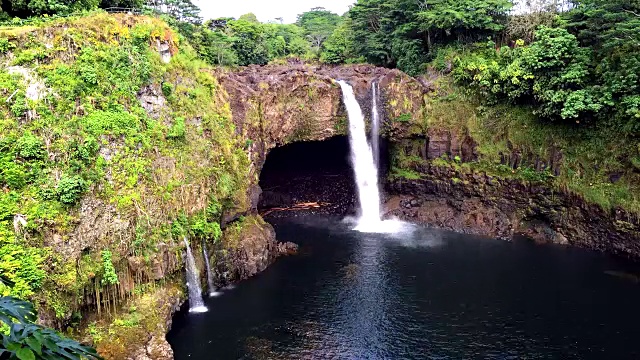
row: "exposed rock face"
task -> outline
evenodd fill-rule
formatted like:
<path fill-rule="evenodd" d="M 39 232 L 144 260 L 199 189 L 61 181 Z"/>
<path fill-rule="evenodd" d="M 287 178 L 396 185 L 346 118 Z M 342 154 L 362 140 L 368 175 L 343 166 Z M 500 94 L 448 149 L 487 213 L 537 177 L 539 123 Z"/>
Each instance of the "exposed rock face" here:
<path fill-rule="evenodd" d="M 256 215 L 245 218 L 240 224 L 229 226 L 224 232 L 222 241 L 223 245 L 214 255 L 215 265 L 215 279 L 217 284 L 227 284 L 249 278 L 266 269 L 280 254 L 279 247 L 275 237 L 275 232 L 272 226 Z"/>
<path fill-rule="evenodd" d="M 417 180 L 398 179 L 387 183 L 388 190 L 397 195 L 387 203 L 388 214 L 437 227 L 467 233 L 477 234 L 508 239 L 517 234 L 523 234 L 537 241 L 567 244 L 632 256 L 640 256 L 640 227 L 635 216 L 620 210 L 608 212 L 596 205 L 588 203 L 578 196 L 550 189 L 548 185 L 527 183 L 520 180 L 501 179 L 477 173 L 464 173 L 453 168 L 425 165 L 419 169 L 424 178 Z"/>
<path fill-rule="evenodd" d="M 10 66 L 12 67 L 7 67 L 6 71 L 10 74 L 18 74 L 22 76 L 27 87 L 25 95 L 27 99 L 34 101 L 42 100 L 50 91 L 46 86 L 43 80 L 37 77 L 33 70 L 20 66 Z"/>
<path fill-rule="evenodd" d="M 367 65 L 339 66 L 317 66 L 305 64 L 296 64 L 288 66 L 250 66 L 235 72 L 226 72 L 218 75 L 229 96 L 234 120 L 239 131 L 252 140 L 252 155 L 255 163 L 260 169 L 269 150 L 275 147 L 296 141 L 323 140 L 336 135 L 346 134 L 347 126 L 347 115 L 342 102 L 341 90 L 335 80 L 347 80 L 353 88 L 366 116 L 370 116 L 371 84 L 377 81 L 384 98 L 391 100 L 385 102 L 384 118 L 393 119 L 403 116 L 408 120 L 418 120 L 422 117 L 425 88 L 421 83 L 398 70 L 393 70 Z M 404 133 L 410 121 L 389 126 L 387 132 Z"/>
<path fill-rule="evenodd" d="M 166 99 L 159 86 L 147 85 L 140 90 L 137 97 L 140 102 L 142 106 L 151 117 L 155 119 L 159 119 L 163 112 L 168 110 L 167 103 Z"/>

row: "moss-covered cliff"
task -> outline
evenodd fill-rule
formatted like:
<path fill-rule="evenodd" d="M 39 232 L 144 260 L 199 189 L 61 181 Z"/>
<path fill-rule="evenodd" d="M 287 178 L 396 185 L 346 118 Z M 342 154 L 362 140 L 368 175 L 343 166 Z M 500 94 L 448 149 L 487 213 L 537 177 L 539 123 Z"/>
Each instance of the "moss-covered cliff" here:
<path fill-rule="evenodd" d="M 388 190 L 400 196 L 387 205 L 391 213 L 434 226 L 465 232 L 509 238 L 517 234 L 524 234 L 541 241 L 576 245 L 636 257 L 640 256 L 640 172 L 632 160 L 638 156 L 637 142 L 600 128 L 575 129 L 565 125 L 544 123 L 537 119 L 530 108 L 501 106 L 489 107 L 481 106 L 481 102 L 462 88 L 454 86 L 447 75 L 423 77 L 429 91 L 425 98 L 423 118 L 403 122 L 396 131 L 392 152 L 392 168 L 387 180 Z"/>
<path fill-rule="evenodd" d="M 228 96 L 209 67 L 202 63 L 166 24 L 154 18 L 99 14 L 88 17 L 59 20 L 34 28 L 0 29 L 0 36 L 6 37 L 11 45 L 1 54 L 0 87 L 0 236 L 0 271 L 17 284 L 12 289 L 0 286 L 0 293 L 34 300 L 40 310 L 41 322 L 51 326 L 89 329 L 95 344 L 107 357 L 120 359 L 134 351 L 126 341 L 133 340 L 136 345 L 159 335 L 162 340 L 165 325 L 157 327 L 146 319 L 155 316 L 156 306 L 139 306 L 164 293 L 180 299 L 181 285 L 181 237 L 188 236 L 197 248 L 202 240 L 210 243 L 210 248 L 226 246 L 217 240 L 223 235 L 220 224 L 223 213 L 249 212 L 248 186 L 254 181 L 246 151 L 247 139 L 235 133 Z M 123 332 L 109 330 L 112 325 L 145 329 L 150 338 L 118 336 Z M 171 303 L 164 295 L 157 298 Z"/>

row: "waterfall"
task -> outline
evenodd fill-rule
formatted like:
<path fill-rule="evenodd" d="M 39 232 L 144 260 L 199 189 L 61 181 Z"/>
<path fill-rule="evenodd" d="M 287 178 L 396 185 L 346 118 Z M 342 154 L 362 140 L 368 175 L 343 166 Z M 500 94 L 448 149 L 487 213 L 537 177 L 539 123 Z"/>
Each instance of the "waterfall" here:
<path fill-rule="evenodd" d="M 187 286 L 189 294 L 189 303 L 190 307 L 189 312 L 205 312 L 208 310 L 204 304 L 202 297 L 202 292 L 199 279 L 199 275 L 191 249 L 186 237 L 184 237 L 184 242 L 186 246 L 186 274 Z"/>
<path fill-rule="evenodd" d="M 206 241 L 202 241 L 203 254 L 205 262 L 208 290 L 209 296 L 212 297 L 220 295 L 215 289 L 213 278 L 213 275 L 211 271 L 210 262 L 206 245 Z"/>
<path fill-rule="evenodd" d="M 372 82 L 372 102 L 371 115 L 372 119 L 371 134 L 371 148 L 372 148 L 374 163 L 379 170 L 380 164 L 380 156 L 379 137 L 380 119 L 380 115 L 378 105 L 378 86 L 376 82 Z"/>
<path fill-rule="evenodd" d="M 365 229 L 376 225 L 381 222 L 380 213 L 380 196 L 378 186 L 378 171 L 374 162 L 371 148 L 367 141 L 364 117 L 362 111 L 351 86 L 343 81 L 339 81 L 343 94 L 344 102 L 347 109 L 349 120 L 349 138 L 351 150 L 351 160 L 354 172 L 357 187 L 360 210 L 358 225 L 358 229 Z"/>
<path fill-rule="evenodd" d="M 372 148 L 367 141 L 366 128 L 363 114 L 352 87 L 344 81 L 338 81 L 341 87 L 343 95 L 343 100 L 347 110 L 349 121 L 349 139 L 351 151 L 351 161 L 354 172 L 360 208 L 355 230 L 370 233 L 397 233 L 410 227 L 404 223 L 396 220 L 382 221 L 381 216 L 381 204 L 380 191 L 378 185 L 378 169 L 374 159 Z M 377 113 L 377 100 L 374 100 L 375 111 Z M 378 138 L 378 132 L 374 138 Z"/>

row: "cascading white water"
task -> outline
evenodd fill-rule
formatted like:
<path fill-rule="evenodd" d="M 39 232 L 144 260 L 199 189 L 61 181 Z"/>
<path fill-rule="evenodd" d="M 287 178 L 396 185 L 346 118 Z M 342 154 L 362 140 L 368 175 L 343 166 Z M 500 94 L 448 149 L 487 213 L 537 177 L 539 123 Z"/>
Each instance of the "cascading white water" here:
<path fill-rule="evenodd" d="M 362 111 L 351 86 L 344 81 L 338 81 L 341 87 L 349 119 L 349 137 L 351 152 L 351 161 L 355 177 L 359 203 L 359 216 L 355 230 L 370 233 L 397 233 L 409 227 L 405 223 L 395 220 L 381 220 L 381 204 L 380 191 L 378 185 L 378 171 L 371 147 L 367 140 L 365 123 Z M 377 112 L 377 100 L 375 100 L 375 112 Z M 376 131 L 375 137 L 379 136 Z"/>
<path fill-rule="evenodd" d="M 380 211 L 380 196 L 378 186 L 378 172 L 372 155 L 372 151 L 367 141 L 364 117 L 362 111 L 351 86 L 343 81 L 338 81 L 342 89 L 344 102 L 348 113 L 349 121 L 349 136 L 351 151 L 351 160 L 356 182 L 360 207 L 360 211 L 357 230 L 366 231 L 381 222 Z"/>
<path fill-rule="evenodd" d="M 206 241 L 202 241 L 203 254 L 205 262 L 206 272 L 207 278 L 208 292 L 210 297 L 214 297 L 220 295 L 220 293 L 215 290 L 215 287 L 213 279 L 213 275 L 211 271 L 210 262 L 208 254 L 206 245 Z"/>
<path fill-rule="evenodd" d="M 380 158 L 379 135 L 380 119 L 380 115 L 378 107 L 378 86 L 376 82 L 372 82 L 372 106 L 371 110 L 372 114 L 371 139 L 371 146 L 373 154 L 374 163 L 379 169 L 380 163 Z"/>
<path fill-rule="evenodd" d="M 184 241 L 186 248 L 186 274 L 187 286 L 189 294 L 189 312 L 193 312 L 198 313 L 205 312 L 208 310 L 202 298 L 202 290 L 200 284 L 198 270 L 190 246 L 185 236 Z"/>

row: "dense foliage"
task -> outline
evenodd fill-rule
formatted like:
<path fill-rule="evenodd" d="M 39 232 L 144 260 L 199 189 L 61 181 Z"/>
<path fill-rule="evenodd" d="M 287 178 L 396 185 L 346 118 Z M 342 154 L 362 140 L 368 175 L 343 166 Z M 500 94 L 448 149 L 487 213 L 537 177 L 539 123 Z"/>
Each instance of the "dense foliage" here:
<path fill-rule="evenodd" d="M 435 49 L 439 46 L 453 42 L 463 43 L 476 41 L 496 34 L 503 29 L 511 2 L 504 0 L 430 0 L 420 1 L 398 0 L 359 0 L 349 12 L 355 51 L 358 56 L 363 56 L 368 62 L 378 65 L 399 68 L 411 74 L 417 75 L 423 70 L 421 66 L 435 54 Z"/>
<path fill-rule="evenodd" d="M 94 349 L 80 344 L 59 334 L 52 330 L 44 328 L 33 323 L 37 320 L 37 312 L 31 303 L 12 297 L 0 297 L 0 325 L 5 326 L 9 331 L 0 332 L 0 358 L 9 360 L 62 359 L 72 360 L 77 359 L 100 360 L 101 358 Z M 0 282 L 7 286 L 16 285 L 5 278 L 0 278 Z"/>
<path fill-rule="evenodd" d="M 204 25 L 190 24 L 183 24 L 179 27 L 201 56 L 211 64 L 216 65 L 233 66 L 238 65 L 243 66 L 253 64 L 264 65 L 276 59 L 288 57 L 300 57 L 310 59 L 319 58 L 325 42 L 333 33 L 342 20 L 338 15 L 321 8 L 316 8 L 299 15 L 297 24 L 265 23 L 260 23 L 255 15 L 251 13 L 241 16 L 237 19 L 218 19 L 207 21 Z"/>
<path fill-rule="evenodd" d="M 518 103 L 535 105 L 535 111 L 541 118 L 555 120 L 559 119 L 580 121 L 601 120 L 621 133 L 636 134 L 640 131 L 640 55 L 637 48 L 640 43 L 640 5 L 624 2 L 610 2 L 586 0 L 579 3 L 571 10 L 558 15 L 555 27 L 539 26 L 530 43 L 515 39 L 510 48 L 505 46 L 495 49 L 479 48 L 458 56 L 456 74 L 457 79 L 498 100 L 503 99 Z"/>
<path fill-rule="evenodd" d="M 311 42 L 313 49 L 318 53 L 326 39 L 330 36 L 341 21 L 341 17 L 320 7 L 318 8 L 314 8 L 309 11 L 299 15 L 296 24 L 303 29 L 306 36 Z"/>
<path fill-rule="evenodd" d="M 191 0 L 2 0 L 0 3 L 0 19 L 8 17 L 26 17 L 36 15 L 63 15 L 75 12 L 100 8 L 130 8 L 154 10 L 160 12 L 165 12 L 173 17 L 182 21 L 199 21 L 199 8 L 195 6 Z"/>

